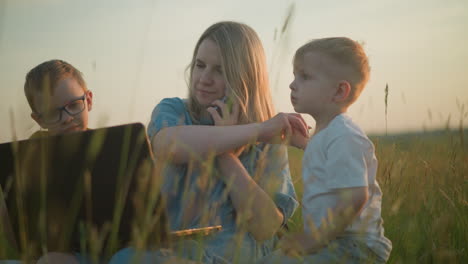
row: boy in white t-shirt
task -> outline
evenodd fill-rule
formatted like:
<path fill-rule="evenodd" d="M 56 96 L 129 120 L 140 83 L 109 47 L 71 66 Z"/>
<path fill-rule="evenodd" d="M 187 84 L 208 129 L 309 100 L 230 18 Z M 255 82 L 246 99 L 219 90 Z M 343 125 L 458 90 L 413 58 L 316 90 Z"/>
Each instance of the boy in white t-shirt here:
<path fill-rule="evenodd" d="M 280 250 L 263 259 L 263 263 L 385 263 L 388 259 L 392 246 L 390 241 L 384 236 L 383 221 L 381 217 L 381 204 L 382 192 L 376 180 L 377 162 L 374 152 L 374 146 L 363 131 L 346 114 L 347 109 L 359 96 L 368 80 L 370 70 L 367 57 L 360 44 L 348 38 L 340 37 L 313 40 L 297 50 L 294 59 L 294 80 L 290 85 L 292 103 L 296 112 L 310 114 L 316 120 L 316 130 L 309 142 L 298 133 L 294 133 L 291 140 L 292 144 L 305 149 L 302 168 L 304 191 L 302 203 L 303 208 L 304 232 L 288 235 L 279 242 Z"/>

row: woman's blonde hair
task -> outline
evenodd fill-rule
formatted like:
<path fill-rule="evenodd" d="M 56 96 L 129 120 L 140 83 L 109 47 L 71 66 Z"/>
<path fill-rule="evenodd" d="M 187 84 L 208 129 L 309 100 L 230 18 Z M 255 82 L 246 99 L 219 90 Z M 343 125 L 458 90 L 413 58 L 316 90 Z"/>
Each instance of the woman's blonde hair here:
<path fill-rule="evenodd" d="M 187 68 L 189 72 L 188 84 L 189 88 L 189 94 L 188 109 L 195 123 L 199 123 L 200 115 L 205 108 L 198 103 L 194 95 L 192 87 L 192 74 L 195 66 L 197 53 L 201 43 L 207 39 L 211 40 L 219 47 L 224 79 L 227 91 L 228 101 L 237 102 L 240 107 L 240 111 L 239 124 L 244 124 L 264 121 L 275 115 L 270 93 L 265 54 L 260 39 L 252 28 L 244 24 L 235 22 L 226 21 L 216 23 L 211 26 L 202 34 L 197 43 L 194 51 L 191 63 Z"/>

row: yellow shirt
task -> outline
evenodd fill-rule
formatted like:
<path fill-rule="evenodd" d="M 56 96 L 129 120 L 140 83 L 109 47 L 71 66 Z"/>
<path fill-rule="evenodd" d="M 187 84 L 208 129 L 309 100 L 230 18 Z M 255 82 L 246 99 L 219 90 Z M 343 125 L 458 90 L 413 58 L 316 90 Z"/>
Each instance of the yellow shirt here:
<path fill-rule="evenodd" d="M 29 137 L 29 139 L 33 139 L 49 136 L 49 132 L 45 130 L 39 130 L 35 132 Z"/>
<path fill-rule="evenodd" d="M 29 139 L 33 139 L 45 137 L 50 136 L 50 132 L 46 130 L 39 130 L 35 132 L 29 137 Z M 85 130 L 90 130 L 89 128 Z"/>

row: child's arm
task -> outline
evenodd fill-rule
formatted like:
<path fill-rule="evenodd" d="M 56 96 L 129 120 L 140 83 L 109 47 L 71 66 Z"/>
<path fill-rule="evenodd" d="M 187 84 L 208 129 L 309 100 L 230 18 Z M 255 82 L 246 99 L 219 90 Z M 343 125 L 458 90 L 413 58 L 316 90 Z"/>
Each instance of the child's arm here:
<path fill-rule="evenodd" d="M 334 207 L 330 208 L 330 213 L 328 219 L 323 219 L 321 224 L 318 229 L 311 225 L 311 234 L 302 233 L 298 233 L 287 236 L 279 242 L 279 246 L 284 253 L 288 255 L 305 255 L 312 254 L 321 248 L 325 246 L 331 241 L 341 234 L 342 234 L 346 227 L 350 225 L 354 219 L 360 212 L 367 201 L 368 197 L 368 191 L 367 187 L 358 187 L 354 188 L 341 189 L 333 194 L 336 202 Z"/>
<path fill-rule="evenodd" d="M 294 131 L 299 131 L 303 136 L 307 136 L 307 127 L 303 119 L 295 115 L 279 114 L 273 118 L 262 123 L 256 123 L 241 125 L 189 126 L 181 126 L 167 127 L 162 129 L 151 139 L 154 152 L 156 156 L 162 153 L 166 156 L 170 152 L 173 163 L 185 163 L 189 161 L 193 155 L 204 158 L 211 153 L 218 154 L 226 152 L 256 141 L 267 142 L 273 142 L 278 135 L 284 134 L 287 138 Z"/>

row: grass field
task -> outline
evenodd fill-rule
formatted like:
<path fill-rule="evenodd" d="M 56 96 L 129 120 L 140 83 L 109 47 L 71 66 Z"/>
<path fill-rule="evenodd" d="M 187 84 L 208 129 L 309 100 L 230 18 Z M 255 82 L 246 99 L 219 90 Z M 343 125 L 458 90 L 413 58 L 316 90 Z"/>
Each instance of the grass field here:
<path fill-rule="evenodd" d="M 468 145 L 466 141 L 468 133 L 441 131 L 437 133 L 414 134 L 395 136 L 388 136 L 370 137 L 375 145 L 379 166 L 377 178 L 383 192 L 383 199 L 382 212 L 384 221 L 385 235 L 394 243 L 389 263 L 468 263 Z M 291 173 L 300 200 L 302 196 L 301 166 L 302 151 L 291 148 L 289 154 Z M 292 230 L 302 229 L 301 213 L 299 209 L 295 214 L 290 225 Z"/>
<path fill-rule="evenodd" d="M 371 138 L 375 145 L 379 166 L 377 178 L 384 194 L 382 209 L 384 222 L 385 234 L 393 242 L 393 250 L 390 257 L 389 263 L 468 263 L 468 141 L 468 131 L 461 133 L 457 131 L 439 131 L 439 132 L 412 134 L 393 136 L 375 136 Z M 302 198 L 301 163 L 303 151 L 291 147 L 289 151 L 290 169 L 299 199 Z M 289 224 L 291 231 L 302 229 L 301 209 L 297 210 Z M 4 244 L 0 236 L 0 245 Z"/>

